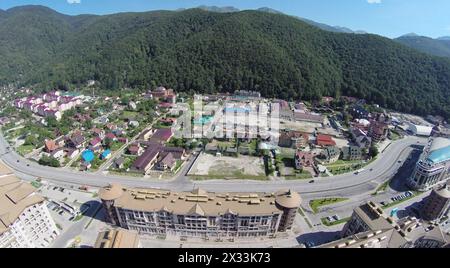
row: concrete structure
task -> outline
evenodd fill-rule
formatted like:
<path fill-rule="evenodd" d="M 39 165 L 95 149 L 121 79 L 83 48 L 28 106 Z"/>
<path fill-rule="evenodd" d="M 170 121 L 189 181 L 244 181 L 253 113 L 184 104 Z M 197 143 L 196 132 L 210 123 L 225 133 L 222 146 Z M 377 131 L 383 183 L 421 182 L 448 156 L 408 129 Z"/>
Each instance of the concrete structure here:
<path fill-rule="evenodd" d="M 438 137 L 436 138 L 430 138 L 428 143 L 425 147 L 421 156 L 417 163 L 414 171 L 408 181 L 408 185 L 415 190 L 425 191 L 438 184 L 449 179 L 450 175 L 450 139 Z"/>
<path fill-rule="evenodd" d="M 113 229 L 100 232 L 95 243 L 94 247 L 97 248 L 136 248 L 140 247 L 140 242 L 139 237 L 137 232 L 118 228 L 117 229 Z"/>
<path fill-rule="evenodd" d="M 137 231 L 141 234 L 160 235 L 171 235 L 189 237 L 218 238 L 239 238 L 270 237 L 275 235 L 279 232 L 284 232 L 291 229 L 297 210 L 301 203 L 301 199 L 298 193 L 288 190 L 283 190 L 273 193 L 256 194 L 252 193 L 229 193 L 221 194 L 207 192 L 197 188 L 191 192 L 175 192 L 156 189 L 126 189 L 116 183 L 99 191 L 99 196 L 107 212 L 107 216 L 110 222 L 123 228 Z"/>
<path fill-rule="evenodd" d="M 446 246 L 450 241 L 450 235 L 442 231 L 439 227 L 431 226 L 426 226 L 416 218 L 406 217 L 396 221 L 385 213 L 380 206 L 371 201 L 355 208 L 350 220 L 344 227 L 342 234 L 342 239 L 320 246 L 323 248 L 438 248 Z"/>
<path fill-rule="evenodd" d="M 342 148 L 342 158 L 345 160 L 352 160 L 350 161 L 356 160 L 360 160 L 364 157 L 362 152 L 362 148 L 361 148 L 357 146 L 347 146 Z"/>
<path fill-rule="evenodd" d="M 299 170 L 301 170 L 305 167 L 310 167 L 314 165 L 314 161 L 313 156 L 310 152 L 297 151 L 294 158 L 295 162 L 295 168 Z"/>
<path fill-rule="evenodd" d="M 443 217 L 448 216 L 450 207 L 450 190 L 448 184 L 438 189 L 434 189 L 424 202 L 422 209 L 422 215 L 424 219 L 433 221 L 434 220 L 438 220 Z"/>
<path fill-rule="evenodd" d="M 27 248 L 46 247 L 58 236 L 58 231 L 54 222 L 46 206 L 45 198 L 35 193 L 35 188 L 29 184 L 22 182 L 13 175 L 4 175 L 0 177 L 0 248 Z"/>

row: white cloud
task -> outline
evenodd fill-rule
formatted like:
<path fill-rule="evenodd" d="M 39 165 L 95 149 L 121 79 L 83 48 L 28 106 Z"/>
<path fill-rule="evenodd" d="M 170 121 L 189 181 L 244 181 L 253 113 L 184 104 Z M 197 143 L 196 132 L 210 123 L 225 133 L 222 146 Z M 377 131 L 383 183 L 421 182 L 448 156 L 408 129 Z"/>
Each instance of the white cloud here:
<path fill-rule="evenodd" d="M 368 0 L 366 1 L 370 4 L 381 4 L 382 2 L 382 0 Z"/>
<path fill-rule="evenodd" d="M 72 4 L 80 4 L 81 2 L 81 0 L 67 0 L 67 3 Z"/>

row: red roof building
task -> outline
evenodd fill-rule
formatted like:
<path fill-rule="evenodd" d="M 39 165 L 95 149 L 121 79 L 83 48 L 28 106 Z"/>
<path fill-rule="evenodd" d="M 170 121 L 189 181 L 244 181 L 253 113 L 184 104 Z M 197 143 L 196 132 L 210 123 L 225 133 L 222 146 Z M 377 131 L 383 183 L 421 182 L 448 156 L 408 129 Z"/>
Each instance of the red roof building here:
<path fill-rule="evenodd" d="M 323 147 L 328 146 L 335 146 L 336 144 L 336 143 L 332 138 L 332 137 L 328 135 L 318 134 L 316 138 L 316 142 L 317 146 Z"/>

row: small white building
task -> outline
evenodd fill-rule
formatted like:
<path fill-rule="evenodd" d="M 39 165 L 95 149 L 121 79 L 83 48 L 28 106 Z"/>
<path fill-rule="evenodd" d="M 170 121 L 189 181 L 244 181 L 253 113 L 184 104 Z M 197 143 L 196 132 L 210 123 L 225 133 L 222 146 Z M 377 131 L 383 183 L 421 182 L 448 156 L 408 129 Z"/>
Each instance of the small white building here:
<path fill-rule="evenodd" d="M 408 130 L 412 132 L 414 135 L 419 136 L 424 136 L 428 137 L 430 136 L 432 131 L 432 127 L 422 125 L 418 125 L 410 123 L 409 124 Z"/>

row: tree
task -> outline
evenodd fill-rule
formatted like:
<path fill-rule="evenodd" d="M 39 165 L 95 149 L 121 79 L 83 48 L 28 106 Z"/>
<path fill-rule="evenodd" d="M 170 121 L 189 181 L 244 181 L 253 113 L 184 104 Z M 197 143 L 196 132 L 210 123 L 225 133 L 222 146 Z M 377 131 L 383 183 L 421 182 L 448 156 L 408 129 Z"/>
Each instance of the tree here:
<path fill-rule="evenodd" d="M 379 153 L 378 148 L 374 145 L 373 145 L 370 147 L 369 154 L 371 158 L 375 158 Z"/>

